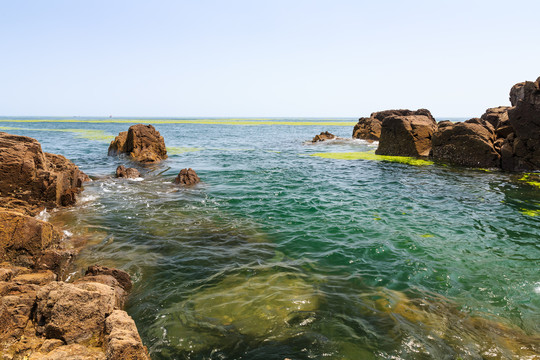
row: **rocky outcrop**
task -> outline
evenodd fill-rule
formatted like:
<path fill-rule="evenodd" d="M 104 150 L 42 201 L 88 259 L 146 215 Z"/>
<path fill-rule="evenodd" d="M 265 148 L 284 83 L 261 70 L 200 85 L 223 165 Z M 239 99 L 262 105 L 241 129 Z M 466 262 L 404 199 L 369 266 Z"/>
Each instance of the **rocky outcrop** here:
<path fill-rule="evenodd" d="M 312 143 L 325 141 L 328 140 L 332 140 L 337 138 L 338 137 L 334 135 L 327 131 L 326 132 L 322 132 L 318 135 L 317 135 L 312 139 Z"/>
<path fill-rule="evenodd" d="M 487 109 L 485 113 L 479 118 L 489 123 L 495 128 L 497 128 L 508 123 L 508 110 L 511 108 L 507 106 L 498 106 L 500 107 L 491 108 Z"/>
<path fill-rule="evenodd" d="M 108 150 L 108 156 L 115 156 L 119 154 L 127 154 L 132 160 L 145 163 L 149 163 L 158 162 L 167 158 L 167 153 L 163 137 L 160 134 L 152 125 L 137 124 L 130 127 L 127 132 L 121 132 L 111 143 Z"/>
<path fill-rule="evenodd" d="M 200 179 L 196 173 L 193 169 L 189 168 L 190 169 L 182 169 L 177 176 L 174 181 L 175 184 L 187 186 L 194 185 L 200 182 Z"/>
<path fill-rule="evenodd" d="M 457 165 L 471 167 L 491 168 L 500 166 L 500 153 L 496 150 L 494 142 L 496 138 L 493 127 L 490 122 L 480 119 L 472 119 L 462 123 L 446 124 L 439 126 L 438 130 L 433 134 L 432 143 L 432 155 L 435 160 L 452 163 Z"/>
<path fill-rule="evenodd" d="M 382 113 L 390 115 L 384 117 L 382 124 L 381 136 L 379 140 L 379 145 L 375 154 L 382 155 L 405 156 L 419 156 L 424 157 L 429 155 L 431 150 L 431 137 L 437 128 L 437 124 L 435 120 L 427 110 L 422 109 L 415 112 L 408 110 L 394 110 L 378 113 L 378 116 L 382 117 Z M 406 113 L 414 113 L 414 115 L 391 115 L 392 112 Z"/>
<path fill-rule="evenodd" d="M 373 141 L 378 141 L 380 137 L 381 131 L 381 120 L 373 117 L 365 118 L 367 117 L 363 117 L 358 120 L 358 123 L 354 126 L 353 131 L 353 138 L 357 139 L 361 139 Z"/>
<path fill-rule="evenodd" d="M 116 172 L 116 177 L 119 178 L 136 178 L 140 177 L 140 173 L 137 169 L 133 168 L 126 168 L 125 166 L 121 165 L 117 167 Z"/>
<path fill-rule="evenodd" d="M 0 197 L 7 199 L 10 204 L 9 208 L 24 209 L 33 214 L 45 207 L 52 208 L 60 206 L 67 206 L 75 203 L 75 195 L 81 191 L 82 182 L 88 179 L 73 163 L 62 156 L 43 152 L 38 141 L 34 139 L 0 132 Z"/>

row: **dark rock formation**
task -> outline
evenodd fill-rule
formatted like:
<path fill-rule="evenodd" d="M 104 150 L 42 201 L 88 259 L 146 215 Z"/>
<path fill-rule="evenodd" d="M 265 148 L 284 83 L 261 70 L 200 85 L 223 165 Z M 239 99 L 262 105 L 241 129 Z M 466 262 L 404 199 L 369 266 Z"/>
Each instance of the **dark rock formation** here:
<path fill-rule="evenodd" d="M 492 168 L 500 166 L 500 156 L 494 146 L 495 136 L 491 123 L 480 119 L 472 119 L 464 123 L 446 124 L 438 129 L 433 135 L 432 140 L 432 155 L 435 160 L 449 162 L 458 165 L 470 167 Z"/>
<path fill-rule="evenodd" d="M 87 179 L 86 175 L 79 170 L 73 163 L 62 156 L 43 152 L 39 143 L 34 139 L 0 132 L 0 196 L 19 202 L 19 207 L 32 209 L 32 213 L 43 207 L 53 208 L 59 206 L 67 206 L 75 203 L 75 194 L 81 191 L 82 182 Z"/>
<path fill-rule="evenodd" d="M 411 113 L 415 113 L 415 115 L 391 115 L 384 117 L 379 144 L 376 154 L 381 155 L 408 156 L 429 156 L 431 148 L 431 137 L 437 128 L 437 124 L 435 120 L 427 110 L 423 109 L 414 112 L 407 110 L 392 110 L 396 112 Z M 387 113 L 393 112 L 389 110 Z"/>
<path fill-rule="evenodd" d="M 508 110 L 511 108 L 507 106 L 498 106 L 500 107 L 491 108 L 487 109 L 485 113 L 481 117 L 481 119 L 486 121 L 491 124 L 495 129 L 505 124 L 507 124 L 508 120 Z"/>
<path fill-rule="evenodd" d="M 189 168 L 190 169 L 182 169 L 179 173 L 177 177 L 175 178 L 174 183 L 176 184 L 188 186 L 196 184 L 200 182 L 200 179 L 196 173 L 193 169 Z"/>
<path fill-rule="evenodd" d="M 133 168 L 126 168 L 125 166 L 121 165 L 117 167 L 116 172 L 116 177 L 119 178 L 136 178 L 140 177 L 140 173 L 137 169 Z"/>
<path fill-rule="evenodd" d="M 353 138 L 360 139 L 375 141 L 379 140 L 381 132 L 381 120 L 373 117 L 367 118 L 363 117 L 358 120 L 358 123 L 354 126 L 353 131 Z"/>
<path fill-rule="evenodd" d="M 313 143 L 318 142 L 335 139 L 337 138 L 336 136 L 327 131 L 326 132 L 322 132 L 318 135 L 315 136 L 312 140 Z"/>
<path fill-rule="evenodd" d="M 163 137 L 160 134 L 152 125 L 137 124 L 130 127 L 127 132 L 121 132 L 111 143 L 108 150 L 108 155 L 113 156 L 124 153 L 128 155 L 132 160 L 147 163 L 158 162 L 167 158 L 167 153 Z"/>

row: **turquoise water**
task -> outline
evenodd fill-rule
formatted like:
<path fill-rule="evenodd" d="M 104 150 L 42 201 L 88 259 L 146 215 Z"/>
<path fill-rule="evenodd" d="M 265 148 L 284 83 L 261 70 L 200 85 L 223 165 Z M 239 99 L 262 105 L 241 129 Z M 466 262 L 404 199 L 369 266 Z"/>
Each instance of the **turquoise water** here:
<path fill-rule="evenodd" d="M 87 265 L 97 263 L 121 268 L 131 273 L 135 285 L 127 307 L 154 359 L 537 359 L 540 351 L 540 188 L 521 180 L 522 175 L 476 169 L 460 169 L 440 164 L 417 166 L 386 161 L 367 155 L 377 146 L 357 139 L 314 144 L 303 143 L 326 129 L 341 137 L 351 137 L 353 119 L 256 119 L 168 122 L 158 119 L 155 124 L 169 148 L 169 160 L 142 169 L 144 181 L 118 180 L 111 177 L 118 164 L 133 165 L 127 159 L 106 156 L 110 137 L 128 129 L 129 123 L 78 121 L 25 122 L 3 119 L 0 130 L 37 138 L 45 151 L 66 155 L 94 179 L 83 191 L 78 207 L 53 213 L 52 221 L 62 224 L 89 243 L 76 263 L 75 276 Z M 203 182 L 193 188 L 179 188 L 170 183 L 180 169 L 194 167 Z M 362 153 L 361 159 L 343 160 L 333 153 Z"/>

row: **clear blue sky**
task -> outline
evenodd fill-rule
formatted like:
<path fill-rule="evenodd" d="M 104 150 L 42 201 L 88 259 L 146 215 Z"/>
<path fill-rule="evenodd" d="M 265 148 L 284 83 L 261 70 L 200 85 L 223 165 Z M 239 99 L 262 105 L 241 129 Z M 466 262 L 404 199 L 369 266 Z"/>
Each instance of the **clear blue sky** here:
<path fill-rule="evenodd" d="M 436 116 L 480 116 L 486 108 L 508 104 L 508 91 L 515 82 L 536 79 L 540 74 L 540 51 L 538 32 L 540 1 L 458 1 L 267 0 L 116 1 L 112 0 L 0 0 L 0 115 L 105 116 L 269 116 L 359 117 L 382 109 L 427 107 Z"/>

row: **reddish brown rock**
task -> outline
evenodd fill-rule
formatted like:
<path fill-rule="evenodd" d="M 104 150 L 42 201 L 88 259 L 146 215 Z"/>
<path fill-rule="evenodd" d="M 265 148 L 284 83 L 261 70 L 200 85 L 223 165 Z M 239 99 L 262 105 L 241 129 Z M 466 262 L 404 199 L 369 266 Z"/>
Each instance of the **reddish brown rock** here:
<path fill-rule="evenodd" d="M 315 136 L 312 140 L 313 143 L 318 142 L 335 139 L 337 138 L 336 136 L 327 131 L 326 132 L 322 132 L 318 135 Z"/>
<path fill-rule="evenodd" d="M 52 271 L 47 270 L 25 274 L 19 275 L 13 278 L 12 281 L 18 284 L 25 284 L 44 285 L 51 282 L 56 280 L 57 276 Z"/>
<path fill-rule="evenodd" d="M 105 330 L 106 336 L 106 354 L 108 360 L 121 360 L 125 359 L 140 360 L 149 360 L 147 349 L 143 345 L 134 322 L 132 318 L 124 311 L 116 310 L 106 319 L 106 326 Z"/>
<path fill-rule="evenodd" d="M 432 143 L 433 147 L 432 154 L 435 160 L 447 162 L 462 166 L 488 168 L 498 167 L 500 163 L 500 156 L 494 146 L 495 136 L 490 123 L 482 123 L 483 120 L 476 119 L 475 120 L 441 127 L 433 134 Z"/>
<path fill-rule="evenodd" d="M 433 117 L 430 115 L 415 115 L 401 116 L 393 115 L 385 117 L 382 123 L 381 135 L 378 148 L 375 154 L 382 155 L 405 156 L 429 156 L 431 148 L 431 137 L 437 128 L 437 124 Z"/>
<path fill-rule="evenodd" d="M 111 143 L 109 147 L 108 154 L 110 156 L 114 156 L 120 154 L 127 154 L 132 160 L 147 163 L 158 162 L 167 158 L 167 153 L 163 137 L 160 134 L 152 125 L 137 124 L 130 127 L 128 132 L 121 132 Z"/>
<path fill-rule="evenodd" d="M 4 354 L 9 352 L 6 350 L 17 343 L 25 333 L 31 318 L 33 308 L 35 304 L 35 300 L 38 286 L 33 284 L 19 284 L 12 282 L 2 282 L 0 285 L 0 330 L 0 352 Z"/>
<path fill-rule="evenodd" d="M 39 143 L 34 139 L 0 132 L 0 196 L 19 200 L 35 206 L 51 208 L 70 205 L 75 202 L 75 196 L 81 189 L 83 174 L 73 163 L 62 156 L 43 152 Z"/>
<path fill-rule="evenodd" d="M 117 167 L 116 172 L 116 177 L 119 178 L 136 178 L 140 177 L 140 173 L 137 169 L 133 168 L 126 168 L 125 166 L 121 165 Z"/>
<path fill-rule="evenodd" d="M 52 345 L 55 346 L 49 353 L 48 351 L 48 347 L 40 349 L 39 352 L 35 352 L 27 359 L 30 360 L 105 360 L 109 360 L 101 348 L 84 346 L 76 344 L 56 346 L 60 343 L 57 342 Z"/>
<path fill-rule="evenodd" d="M 360 139 L 375 141 L 379 140 L 381 132 L 381 120 L 373 117 L 367 118 L 363 117 L 358 120 L 358 123 L 354 126 L 353 131 L 353 138 Z"/>
<path fill-rule="evenodd" d="M 175 184 L 183 185 L 187 186 L 194 185 L 200 182 L 200 179 L 196 173 L 193 169 L 189 168 L 190 169 L 182 169 L 177 176 L 174 181 Z"/>

